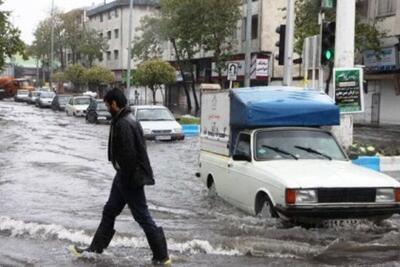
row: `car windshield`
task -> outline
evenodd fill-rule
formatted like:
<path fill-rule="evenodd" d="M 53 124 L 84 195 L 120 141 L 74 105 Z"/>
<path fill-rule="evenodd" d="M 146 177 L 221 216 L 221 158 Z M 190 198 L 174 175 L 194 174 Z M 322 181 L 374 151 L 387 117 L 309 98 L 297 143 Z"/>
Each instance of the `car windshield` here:
<path fill-rule="evenodd" d="M 261 131 L 256 134 L 255 151 L 255 156 L 256 160 L 267 160 L 298 159 L 307 159 L 346 160 L 346 158 L 335 140 L 329 133 L 325 132 L 309 130 L 280 130 L 278 131 Z"/>
<path fill-rule="evenodd" d="M 55 93 L 51 92 L 42 92 L 40 95 L 41 98 L 53 98 L 55 95 Z"/>
<path fill-rule="evenodd" d="M 74 101 L 74 105 L 89 105 L 90 103 L 90 98 L 76 98 Z"/>
<path fill-rule="evenodd" d="M 136 117 L 138 121 L 171 121 L 175 120 L 172 114 L 166 109 L 161 108 L 153 109 L 147 108 L 149 109 L 138 109 L 136 113 Z"/>
<path fill-rule="evenodd" d="M 18 90 L 17 93 L 19 95 L 28 95 L 29 93 L 29 91 L 25 90 Z"/>
<path fill-rule="evenodd" d="M 107 108 L 104 102 L 97 102 L 97 110 L 100 111 L 107 111 Z"/>
<path fill-rule="evenodd" d="M 71 96 L 60 96 L 59 95 L 58 100 L 60 104 L 65 104 L 69 101 L 70 97 Z"/>

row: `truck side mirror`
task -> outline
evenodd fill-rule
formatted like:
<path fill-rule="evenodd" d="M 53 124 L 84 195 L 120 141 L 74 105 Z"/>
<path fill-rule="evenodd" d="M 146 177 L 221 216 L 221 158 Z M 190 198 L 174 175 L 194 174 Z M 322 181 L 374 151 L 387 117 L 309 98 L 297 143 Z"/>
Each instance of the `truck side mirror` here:
<path fill-rule="evenodd" d="M 348 156 L 350 160 L 355 160 L 359 158 L 359 155 L 355 153 L 349 153 Z"/>
<path fill-rule="evenodd" d="M 242 154 L 235 154 L 232 156 L 233 160 L 238 161 L 246 161 L 251 162 L 251 158 L 249 156 Z"/>

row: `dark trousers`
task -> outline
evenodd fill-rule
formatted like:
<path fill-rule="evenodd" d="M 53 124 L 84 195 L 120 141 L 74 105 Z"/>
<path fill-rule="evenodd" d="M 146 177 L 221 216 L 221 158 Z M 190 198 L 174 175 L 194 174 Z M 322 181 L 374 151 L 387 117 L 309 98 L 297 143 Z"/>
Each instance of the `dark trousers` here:
<path fill-rule="evenodd" d="M 118 171 L 113 182 L 109 198 L 104 207 L 101 222 L 99 226 L 99 229 L 102 233 L 107 235 L 114 231 L 115 218 L 120 214 L 127 204 L 135 220 L 142 228 L 147 236 L 157 235 L 158 229 L 149 212 L 147 205 L 145 194 L 144 187 L 133 188 L 129 187 L 124 187 L 121 182 Z"/>

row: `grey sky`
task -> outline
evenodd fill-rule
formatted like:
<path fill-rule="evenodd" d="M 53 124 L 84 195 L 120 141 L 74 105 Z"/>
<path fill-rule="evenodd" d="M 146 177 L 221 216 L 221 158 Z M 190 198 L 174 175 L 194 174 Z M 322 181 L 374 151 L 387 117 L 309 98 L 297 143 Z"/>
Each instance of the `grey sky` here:
<path fill-rule="evenodd" d="M 0 8 L 2 10 L 7 10 L 12 12 L 10 20 L 13 24 L 21 30 L 21 37 L 26 43 L 31 44 L 33 40 L 33 33 L 37 26 L 39 22 L 45 18 L 50 15 L 51 8 L 51 4 L 52 0 L 4 0 L 4 4 Z M 97 5 L 105 2 L 103 0 L 54 0 L 55 7 L 63 11 L 68 11 L 75 8 L 86 7 L 90 7 L 93 5 Z M 111 2 L 111 0 L 107 0 L 107 2 Z"/>

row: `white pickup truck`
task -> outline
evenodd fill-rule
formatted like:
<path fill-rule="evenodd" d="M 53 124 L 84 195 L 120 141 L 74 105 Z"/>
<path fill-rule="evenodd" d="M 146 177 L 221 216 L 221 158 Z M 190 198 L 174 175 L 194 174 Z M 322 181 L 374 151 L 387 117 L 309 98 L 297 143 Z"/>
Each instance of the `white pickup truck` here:
<path fill-rule="evenodd" d="M 360 218 L 380 221 L 400 212 L 400 183 L 387 175 L 353 164 L 330 131 L 328 127 L 340 124 L 340 116 L 338 108 L 328 96 L 322 93 L 293 87 L 256 87 L 239 89 L 211 91 L 204 91 L 202 95 L 201 126 L 201 150 L 199 160 L 199 175 L 209 189 L 233 205 L 253 215 L 261 213 L 265 216 L 278 217 L 284 220 L 301 223 L 314 223 L 332 219 L 347 219 Z"/>

